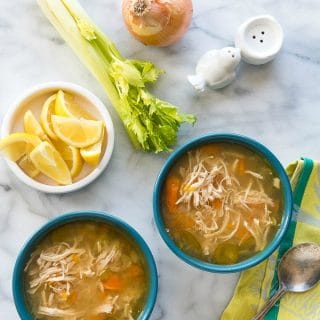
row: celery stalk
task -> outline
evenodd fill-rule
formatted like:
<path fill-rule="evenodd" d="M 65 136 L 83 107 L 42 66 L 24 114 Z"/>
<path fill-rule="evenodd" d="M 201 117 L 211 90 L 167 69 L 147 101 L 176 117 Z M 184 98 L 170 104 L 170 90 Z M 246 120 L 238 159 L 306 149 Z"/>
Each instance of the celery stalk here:
<path fill-rule="evenodd" d="M 176 141 L 178 129 L 183 122 L 194 124 L 196 119 L 192 114 L 179 114 L 176 107 L 155 97 L 146 90 L 145 83 L 154 83 L 162 72 L 154 66 L 151 62 L 125 59 L 119 52 L 116 47 L 91 20 L 84 10 L 76 0 L 37 0 L 40 6 L 48 19 L 104 88 L 112 104 L 123 122 L 127 132 L 134 146 L 143 150 L 156 152 L 169 151 L 171 147 Z"/>

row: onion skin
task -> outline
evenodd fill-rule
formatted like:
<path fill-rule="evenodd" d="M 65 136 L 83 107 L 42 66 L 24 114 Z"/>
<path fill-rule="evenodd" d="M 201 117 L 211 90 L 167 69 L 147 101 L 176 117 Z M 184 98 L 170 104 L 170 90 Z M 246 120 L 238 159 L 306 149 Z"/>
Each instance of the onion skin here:
<path fill-rule="evenodd" d="M 144 44 L 162 47 L 170 45 L 175 43 L 181 39 L 187 30 L 192 20 L 193 9 L 192 0 L 123 0 L 122 5 L 122 12 L 125 23 L 130 33 L 138 40 Z"/>

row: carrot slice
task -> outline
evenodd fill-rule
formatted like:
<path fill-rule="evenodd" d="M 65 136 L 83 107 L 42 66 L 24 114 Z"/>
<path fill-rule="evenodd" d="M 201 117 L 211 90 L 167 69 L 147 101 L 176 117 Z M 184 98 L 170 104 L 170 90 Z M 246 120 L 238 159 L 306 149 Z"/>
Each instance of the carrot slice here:
<path fill-rule="evenodd" d="M 176 202 L 178 201 L 178 195 L 181 184 L 181 180 L 176 177 L 168 177 L 166 181 L 166 204 L 167 208 L 170 213 L 176 213 L 177 211 L 177 206 Z"/>
<path fill-rule="evenodd" d="M 235 232 L 235 237 L 239 240 L 243 240 L 248 239 L 246 238 L 250 236 L 250 234 L 246 228 L 245 228 L 243 224 L 240 224 L 240 225 L 236 233 Z"/>
<path fill-rule="evenodd" d="M 212 206 L 216 209 L 220 209 L 222 207 L 222 203 L 221 199 L 215 198 L 213 202 L 212 201 Z"/>
<path fill-rule="evenodd" d="M 238 165 L 238 169 L 239 175 L 244 175 L 245 173 L 245 161 L 242 157 L 241 159 L 240 157 Z"/>
<path fill-rule="evenodd" d="M 75 303 L 77 300 L 77 295 L 73 292 L 68 296 L 67 300 L 69 304 L 70 303 L 71 305 L 75 304 Z"/>
<path fill-rule="evenodd" d="M 121 290 L 123 287 L 123 282 L 119 275 L 113 274 L 115 275 L 111 275 L 110 277 L 103 281 L 103 287 L 108 290 L 117 291 Z"/>

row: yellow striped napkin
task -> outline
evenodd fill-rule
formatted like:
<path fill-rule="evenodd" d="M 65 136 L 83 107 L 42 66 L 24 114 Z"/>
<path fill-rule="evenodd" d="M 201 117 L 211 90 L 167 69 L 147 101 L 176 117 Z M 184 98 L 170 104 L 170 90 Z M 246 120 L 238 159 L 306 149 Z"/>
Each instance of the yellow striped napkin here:
<path fill-rule="evenodd" d="M 287 233 L 278 250 L 267 260 L 257 266 L 250 269 L 242 273 L 236 287 L 234 295 L 229 304 L 221 316 L 220 320 L 250 320 L 264 304 L 268 298 L 275 292 L 278 287 L 278 282 L 276 270 L 278 262 L 282 256 L 290 247 L 303 242 L 312 242 L 320 244 L 320 163 L 307 159 L 302 159 L 288 166 L 287 171 L 292 185 L 294 196 L 294 214 Z M 266 320 L 320 320 L 320 284 L 311 290 L 305 293 L 288 293 L 276 304 L 264 318 Z"/>

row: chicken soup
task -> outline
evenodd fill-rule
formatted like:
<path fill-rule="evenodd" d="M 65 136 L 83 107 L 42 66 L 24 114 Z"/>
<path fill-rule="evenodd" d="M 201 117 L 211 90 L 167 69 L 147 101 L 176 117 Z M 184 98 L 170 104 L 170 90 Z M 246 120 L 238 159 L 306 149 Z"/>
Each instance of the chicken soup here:
<path fill-rule="evenodd" d="M 203 145 L 189 151 L 178 160 L 168 174 L 162 192 L 162 213 L 164 222 L 168 232 L 176 244 L 187 254 L 207 262 L 219 264 L 233 264 L 246 259 L 263 250 L 272 239 L 280 224 L 282 208 L 282 190 L 279 178 L 268 162 L 259 153 L 239 144 L 222 142 Z"/>
<path fill-rule="evenodd" d="M 32 253 L 30 259 L 25 268 L 25 277 L 26 299 L 34 319 L 53 320 L 69 319 L 78 320 L 128 320 L 137 319 L 144 306 L 148 289 L 148 272 L 143 254 L 131 238 L 110 224 L 91 221 L 81 221 L 67 224 L 52 231 L 40 242 Z"/>

